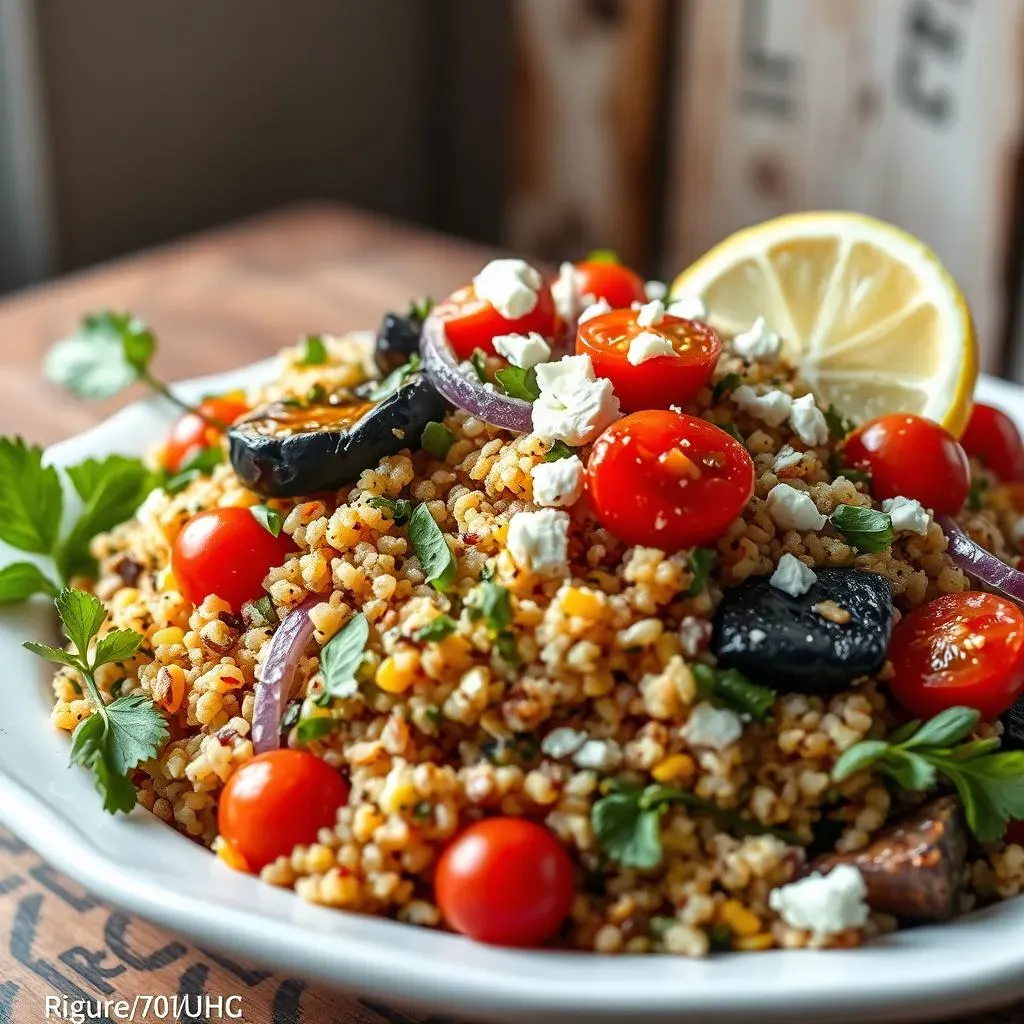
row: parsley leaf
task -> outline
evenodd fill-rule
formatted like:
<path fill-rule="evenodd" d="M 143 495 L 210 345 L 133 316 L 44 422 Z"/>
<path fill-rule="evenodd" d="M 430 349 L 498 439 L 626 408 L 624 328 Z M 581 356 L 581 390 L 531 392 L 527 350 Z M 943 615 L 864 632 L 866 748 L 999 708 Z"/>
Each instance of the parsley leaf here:
<path fill-rule="evenodd" d="M 444 460 L 454 442 L 454 433 L 442 422 L 429 421 L 424 428 L 421 437 L 421 447 L 436 458 Z"/>
<path fill-rule="evenodd" d="M 54 598 L 58 591 L 53 582 L 49 580 L 35 564 L 24 562 L 14 562 L 0 569 L 0 604 L 21 602 L 38 593 L 44 593 Z"/>
<path fill-rule="evenodd" d="M 327 362 L 328 355 L 326 345 L 321 335 L 309 335 L 304 338 L 302 344 L 302 353 L 297 365 L 308 366 L 321 365 Z"/>
<path fill-rule="evenodd" d="M 738 373 L 729 373 L 719 380 L 713 387 L 712 391 L 714 400 L 719 401 L 725 395 L 731 392 L 741 385 L 742 379 Z"/>
<path fill-rule="evenodd" d="M 397 392 L 409 377 L 420 369 L 421 362 L 418 353 L 413 353 L 409 360 L 394 370 L 376 384 L 369 394 L 370 401 L 379 402 Z"/>
<path fill-rule="evenodd" d="M 62 623 L 64 633 L 68 640 L 75 646 L 77 655 L 83 660 L 88 657 L 90 641 L 99 631 L 106 619 L 106 610 L 101 601 L 93 595 L 73 588 L 64 588 L 54 601 Z"/>
<path fill-rule="evenodd" d="M 48 379 L 81 397 L 89 399 L 107 398 L 123 390 L 146 373 L 155 348 L 155 338 L 144 323 L 131 315 L 106 311 L 86 316 L 77 334 L 55 344 L 46 355 L 43 366 L 44 373 Z"/>
<path fill-rule="evenodd" d="M 443 533 L 433 518 L 426 504 L 420 502 L 413 511 L 409 519 L 409 537 L 429 582 L 439 591 L 447 590 L 454 580 L 457 566 L 455 557 L 448 546 Z"/>
<path fill-rule="evenodd" d="M 260 525 L 275 538 L 280 536 L 284 520 L 284 517 L 281 512 L 266 505 L 261 504 L 250 507 L 249 511 Z"/>
<path fill-rule="evenodd" d="M 576 454 L 576 450 L 561 440 L 555 440 L 551 444 L 548 450 L 543 457 L 542 462 L 551 462 L 566 458 L 569 458 Z"/>
<path fill-rule="evenodd" d="M 60 528 L 63 509 L 63 499 L 60 480 L 55 467 L 42 465 L 43 451 L 40 447 L 27 445 L 21 438 L 4 438 L 0 439 L 0 539 L 13 547 L 26 552 L 49 554 L 55 546 Z"/>
<path fill-rule="evenodd" d="M 414 635 L 415 639 L 420 642 L 439 642 L 451 635 L 457 629 L 457 623 L 449 616 L 443 613 L 436 616 L 428 623 L 418 629 Z"/>
<path fill-rule="evenodd" d="M 351 618 L 321 650 L 320 665 L 326 690 L 332 697 L 351 698 L 357 691 L 356 673 L 361 665 L 369 636 L 369 623 L 364 613 L 358 613 Z"/>
<path fill-rule="evenodd" d="M 381 510 L 396 524 L 400 524 L 406 522 L 412 514 L 413 504 L 409 499 L 394 499 L 381 496 L 373 496 L 366 500 L 370 506 Z"/>
<path fill-rule="evenodd" d="M 687 567 L 693 577 L 690 586 L 683 592 L 683 596 L 690 597 L 698 595 L 706 589 L 708 578 L 716 557 L 716 553 L 713 549 L 701 548 L 695 548 L 687 558 Z"/>
<path fill-rule="evenodd" d="M 890 547 L 893 541 L 892 521 L 890 514 L 869 508 L 840 504 L 829 518 L 830 522 L 845 539 L 860 551 L 872 553 L 880 552 Z"/>
<path fill-rule="evenodd" d="M 824 412 L 824 416 L 828 427 L 831 438 L 835 441 L 841 441 L 856 428 L 856 423 L 848 418 L 844 418 L 834 404 L 830 404 Z"/>
<path fill-rule="evenodd" d="M 507 396 L 533 402 L 539 397 L 540 393 L 535 367 L 526 369 L 513 366 L 510 366 L 496 371 L 495 378 Z"/>

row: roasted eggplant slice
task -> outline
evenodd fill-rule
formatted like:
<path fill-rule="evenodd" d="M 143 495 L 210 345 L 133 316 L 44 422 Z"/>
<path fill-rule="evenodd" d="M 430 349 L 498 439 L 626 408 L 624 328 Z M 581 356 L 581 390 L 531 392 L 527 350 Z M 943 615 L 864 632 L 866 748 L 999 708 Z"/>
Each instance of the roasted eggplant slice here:
<path fill-rule="evenodd" d="M 414 353 L 418 352 L 422 326 L 422 322 L 414 315 L 402 315 L 386 312 L 377 335 L 374 355 L 375 363 L 382 374 L 388 374 L 407 361 Z"/>
<path fill-rule="evenodd" d="M 893 624 L 891 593 L 887 581 L 877 574 L 850 568 L 816 569 L 817 581 L 804 595 L 795 597 L 771 585 L 767 577 L 756 578 L 726 592 L 715 616 L 712 649 L 723 666 L 737 668 L 757 681 L 785 690 L 811 693 L 836 691 L 859 677 L 879 672 L 884 663 Z"/>
<path fill-rule="evenodd" d="M 1020 697 L 1000 718 L 1003 725 L 1002 749 L 1020 750 L 1024 748 L 1024 697 Z"/>
<path fill-rule="evenodd" d="M 424 427 L 429 421 L 442 419 L 446 410 L 444 400 L 421 373 L 415 372 L 405 377 L 396 389 L 376 403 L 347 391 L 332 395 L 322 402 L 295 405 L 278 401 L 257 410 L 233 426 L 228 434 L 231 463 L 245 486 L 267 496 L 286 497 L 333 490 L 356 479 L 362 471 L 375 465 L 380 459 L 406 448 L 418 449 Z"/>
<path fill-rule="evenodd" d="M 867 901 L 873 909 L 903 919 L 923 921 L 943 921 L 956 914 L 968 844 L 967 832 L 959 802 L 954 797 L 943 797 L 924 806 L 910 818 L 885 830 L 868 846 L 851 854 L 832 854 L 818 859 L 811 867 L 825 873 L 840 864 L 852 864 L 860 870 L 867 889 Z"/>

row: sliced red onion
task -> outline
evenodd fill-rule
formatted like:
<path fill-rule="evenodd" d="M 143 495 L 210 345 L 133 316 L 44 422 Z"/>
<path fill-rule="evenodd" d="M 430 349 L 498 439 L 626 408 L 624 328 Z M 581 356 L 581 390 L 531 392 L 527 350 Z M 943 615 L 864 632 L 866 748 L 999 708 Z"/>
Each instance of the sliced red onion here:
<path fill-rule="evenodd" d="M 1024 573 L 1011 567 L 977 543 L 949 516 L 941 516 L 936 519 L 948 538 L 950 556 L 959 567 L 989 586 L 1020 602 L 1024 602 Z"/>
<path fill-rule="evenodd" d="M 292 694 L 297 666 L 315 629 L 308 612 L 320 602 L 320 597 L 313 596 L 308 598 L 285 616 L 271 639 L 268 651 L 260 671 L 255 693 L 252 727 L 253 748 L 257 754 L 280 748 L 281 723 L 285 707 Z"/>
<path fill-rule="evenodd" d="M 436 389 L 452 404 L 493 425 L 525 434 L 532 429 L 532 407 L 529 402 L 501 394 L 491 388 L 487 388 L 474 376 L 470 377 L 463 372 L 447 339 L 443 323 L 434 317 L 428 317 L 423 326 L 420 345 L 425 372 Z"/>

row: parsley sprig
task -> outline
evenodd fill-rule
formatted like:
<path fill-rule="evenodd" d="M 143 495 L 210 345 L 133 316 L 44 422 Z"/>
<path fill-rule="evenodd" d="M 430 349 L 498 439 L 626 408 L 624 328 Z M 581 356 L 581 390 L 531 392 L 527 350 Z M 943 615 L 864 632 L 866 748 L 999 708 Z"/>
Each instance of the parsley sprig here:
<path fill-rule="evenodd" d="M 128 661 L 137 651 L 144 637 L 132 630 L 118 629 L 109 632 L 92 645 L 106 620 L 106 609 L 95 596 L 72 588 L 65 588 L 56 596 L 55 603 L 67 639 L 74 648 L 71 652 L 31 641 L 24 644 L 27 649 L 52 662 L 73 669 L 82 680 L 95 712 L 81 721 L 72 736 L 71 762 L 92 770 L 98 790 L 103 797 L 103 808 L 111 813 L 131 811 L 137 799 L 130 773 L 142 762 L 155 756 L 170 734 L 165 719 L 148 696 L 140 693 L 120 697 L 106 705 L 94 675 L 101 666 Z"/>
<path fill-rule="evenodd" d="M 980 718 L 979 713 L 971 708 L 957 706 L 948 709 L 924 723 L 915 720 L 898 729 L 885 740 L 864 740 L 850 748 L 838 759 L 833 771 L 833 781 L 841 782 L 859 770 L 870 769 L 883 774 L 902 788 L 910 790 L 926 790 L 936 785 L 939 775 L 954 785 L 964 807 L 968 826 L 981 842 L 991 842 L 1001 837 L 1008 822 L 1024 818 L 1024 751 L 1000 751 L 998 739 L 967 740 Z"/>

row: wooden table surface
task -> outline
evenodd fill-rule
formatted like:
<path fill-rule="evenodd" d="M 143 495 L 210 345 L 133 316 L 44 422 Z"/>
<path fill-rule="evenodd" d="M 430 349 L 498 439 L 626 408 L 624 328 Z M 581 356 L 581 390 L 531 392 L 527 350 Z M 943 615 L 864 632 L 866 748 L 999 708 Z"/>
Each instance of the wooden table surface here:
<path fill-rule="evenodd" d="M 470 278 L 489 254 L 485 249 L 342 208 L 318 205 L 292 208 L 108 265 L 0 301 L 0 434 L 20 433 L 33 442 L 49 443 L 85 429 L 136 395 L 122 396 L 107 403 L 87 404 L 69 397 L 43 380 L 39 363 L 49 344 L 72 331 L 83 312 L 106 308 L 132 311 L 147 320 L 161 342 L 155 368 L 168 380 L 225 370 L 267 356 L 304 333 L 335 332 L 375 325 L 386 308 L 403 308 L 411 296 L 429 294 L 439 298 Z M 48 865 L 10 833 L 0 827 L 0 1024 L 34 1024 L 45 1020 L 46 997 L 73 1000 L 129 1000 L 139 997 L 189 997 L 183 1024 L 239 1019 L 255 1024 L 442 1024 L 441 1017 L 423 1018 L 310 986 L 187 944 L 157 928 L 107 907 Z M 165 1002 L 136 1003 L 136 1022 L 169 1019 Z M 972 1021 L 1024 1021 L 1024 1008 Z M 118 1024 L 119 1008 L 100 1018 L 103 1024 Z M 219 1007 L 205 1003 L 206 996 L 224 998 Z"/>

